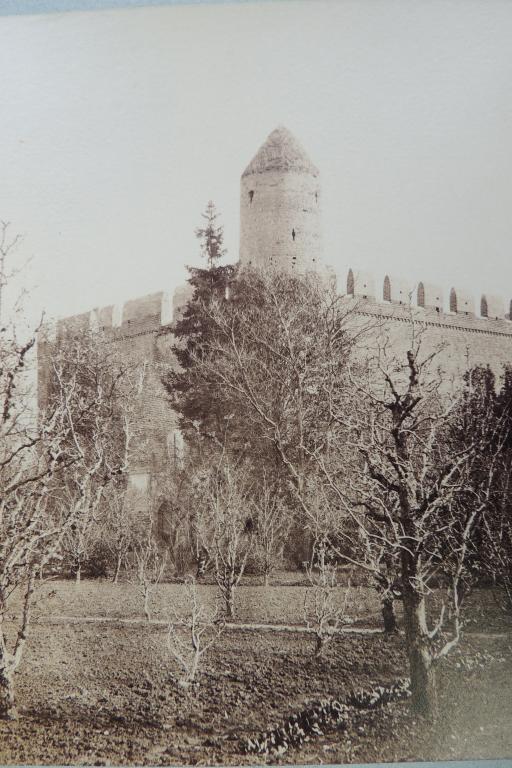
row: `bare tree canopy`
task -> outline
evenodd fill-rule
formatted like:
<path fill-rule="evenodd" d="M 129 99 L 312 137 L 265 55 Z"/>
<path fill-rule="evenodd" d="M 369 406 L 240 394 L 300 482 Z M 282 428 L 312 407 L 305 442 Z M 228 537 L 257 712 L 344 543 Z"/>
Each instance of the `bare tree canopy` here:
<path fill-rule="evenodd" d="M 27 635 L 36 576 L 41 575 L 46 564 L 60 556 L 63 542 L 78 529 L 85 530 L 93 517 L 106 487 L 127 470 L 129 450 L 129 421 L 130 383 L 127 369 L 115 367 L 101 340 L 92 336 L 71 340 L 57 348 L 52 359 L 52 387 L 47 409 L 36 415 L 30 377 L 25 374 L 30 356 L 34 351 L 35 335 L 23 343 L 18 342 L 15 329 L 3 329 L 0 341 L 1 370 L 0 377 L 1 412 L 0 417 L 0 677 L 0 717 L 15 717 L 13 676 L 20 663 Z M 3 623 L 10 598 L 18 591 L 24 591 L 23 608 L 13 644 L 9 646 Z"/>

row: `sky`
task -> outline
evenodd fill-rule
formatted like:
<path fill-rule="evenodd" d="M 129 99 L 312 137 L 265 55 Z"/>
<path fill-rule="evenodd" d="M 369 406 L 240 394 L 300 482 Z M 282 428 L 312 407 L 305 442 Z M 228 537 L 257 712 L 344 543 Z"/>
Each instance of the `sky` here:
<path fill-rule="evenodd" d="M 162 6 L 35 15 L 0 15 L 0 219 L 11 221 L 11 232 L 24 235 L 16 259 L 31 260 L 24 279 L 30 288 L 29 313 L 64 316 L 162 290 L 172 290 L 186 278 L 185 264 L 200 264 L 195 230 L 210 198 L 221 212 L 230 261 L 238 258 L 240 175 L 268 134 L 278 125 L 286 125 L 297 137 L 321 171 L 325 260 L 333 265 L 344 287 L 348 266 L 373 272 L 379 290 L 385 273 L 407 279 L 414 286 L 420 279 L 441 284 L 447 298 L 452 284 L 475 295 L 500 293 L 508 306 L 512 292 L 512 4 L 506 0 L 429 0 L 282 1 L 261 3 Z"/>

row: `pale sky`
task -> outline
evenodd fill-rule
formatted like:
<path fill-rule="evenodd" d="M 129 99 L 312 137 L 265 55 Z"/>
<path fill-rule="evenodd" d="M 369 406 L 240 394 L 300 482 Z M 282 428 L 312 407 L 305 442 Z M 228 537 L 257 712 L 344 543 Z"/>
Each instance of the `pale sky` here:
<path fill-rule="evenodd" d="M 335 267 L 343 287 L 348 266 L 373 272 L 380 290 L 384 273 L 442 283 L 446 295 L 453 284 L 478 296 L 483 292 L 501 294 L 508 305 L 512 294 L 512 2 L 491 0 L 453 2 L 369 0 L 327 2 L 315 1 L 163 7 L 0 18 L 0 218 L 11 221 L 13 231 L 25 234 L 19 258 L 33 257 L 29 283 L 37 285 L 31 296 L 31 311 L 63 316 L 176 286 L 185 278 L 184 264 L 199 264 L 195 228 L 209 198 L 221 211 L 231 261 L 238 257 L 240 175 L 268 134 L 281 123 L 293 131 L 321 171 L 326 260 Z"/>

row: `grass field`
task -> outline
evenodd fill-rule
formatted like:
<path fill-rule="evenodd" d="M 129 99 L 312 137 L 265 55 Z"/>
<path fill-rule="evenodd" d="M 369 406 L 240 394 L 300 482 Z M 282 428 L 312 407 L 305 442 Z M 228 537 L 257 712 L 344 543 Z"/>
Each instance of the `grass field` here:
<path fill-rule="evenodd" d="M 327 649 L 323 660 L 313 657 L 313 638 L 295 633 L 228 630 L 206 660 L 197 690 L 185 690 L 175 682 L 176 666 L 167 653 L 165 628 L 157 625 L 109 623 L 50 623 L 59 616 L 137 618 L 143 614 L 132 585 L 84 582 L 78 588 L 68 581 L 43 586 L 47 596 L 39 605 L 17 682 L 20 721 L 0 724 L 0 763 L 158 764 L 261 763 L 265 758 L 240 755 L 239 740 L 272 726 L 315 699 L 344 696 L 350 689 L 390 682 L 403 675 L 405 666 L 403 635 L 339 636 Z M 346 734 L 330 733 L 282 756 L 282 763 L 351 762 L 512 757 L 512 627 L 497 614 L 489 597 L 483 593 L 474 599 L 484 608 L 460 648 L 439 669 L 442 716 L 434 728 L 410 717 L 406 703 L 392 704 L 355 722 Z M 304 587 L 263 588 L 244 585 L 238 595 L 238 617 L 241 621 L 301 624 Z M 154 600 L 154 616 L 164 618 L 171 603 L 179 609 L 184 589 L 178 585 L 160 585 Z M 354 617 L 367 624 L 378 621 L 379 602 L 368 592 L 359 592 L 353 606 Z M 202 593 L 213 598 L 213 588 L 205 586 Z M 483 633 L 491 622 L 494 635 Z"/>
<path fill-rule="evenodd" d="M 135 585 L 124 582 L 113 584 L 108 581 L 83 581 L 77 585 L 72 581 L 49 582 L 40 587 L 36 614 L 44 616 L 97 616 L 115 618 L 143 618 L 142 601 Z M 277 623 L 294 625 L 304 623 L 304 600 L 308 587 L 304 585 L 290 586 L 274 586 L 264 587 L 247 583 L 236 591 L 236 620 L 245 623 Z M 380 606 L 376 591 L 365 587 L 350 588 L 347 602 L 347 614 L 354 622 L 379 625 L 380 619 Z M 172 610 L 179 612 L 184 608 L 184 590 L 181 584 L 159 584 L 151 597 L 151 615 L 156 619 L 168 619 Z M 198 588 L 201 601 L 213 606 L 218 598 L 218 589 L 212 584 L 201 584 Z M 341 607 L 345 603 L 347 589 L 340 586 L 336 591 L 337 601 Z"/>

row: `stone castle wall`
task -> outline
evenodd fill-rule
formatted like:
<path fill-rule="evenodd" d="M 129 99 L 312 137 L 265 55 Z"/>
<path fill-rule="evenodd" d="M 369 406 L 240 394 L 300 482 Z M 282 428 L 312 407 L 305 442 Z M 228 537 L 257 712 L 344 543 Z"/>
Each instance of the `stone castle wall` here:
<path fill-rule="evenodd" d="M 389 339 L 391 351 L 402 360 L 411 343 L 412 333 L 421 334 L 422 354 L 428 355 L 435 350 L 441 349 L 437 359 L 447 387 L 453 379 L 458 380 L 468 368 L 478 365 L 489 365 L 498 378 L 502 373 L 504 364 L 512 365 L 512 323 L 509 313 L 505 314 L 503 303 L 498 297 L 482 296 L 480 306 L 481 314 L 477 317 L 473 297 L 454 288 L 450 292 L 450 305 L 453 309 L 444 310 L 441 288 L 420 282 L 413 291 L 402 281 L 386 276 L 381 295 L 376 294 L 373 280 L 369 274 L 349 270 L 347 281 L 347 296 L 356 315 L 375 328 L 375 335 L 384 334 Z"/>
<path fill-rule="evenodd" d="M 162 383 L 162 375 L 175 363 L 171 349 L 173 342 L 171 327 L 173 316 L 180 309 L 174 304 L 169 294 L 161 292 L 127 302 L 121 307 L 112 306 L 60 320 L 52 329 L 46 328 L 38 340 L 38 401 L 40 409 L 44 409 L 48 401 L 50 382 L 50 362 L 53 349 L 65 340 L 66 335 L 90 329 L 102 332 L 102 343 L 114 346 L 114 351 L 124 362 L 136 364 L 143 375 L 135 406 L 135 418 L 131 429 L 129 490 L 137 495 L 156 496 L 169 468 L 179 463 L 182 450 L 182 444 L 177 418 L 168 405 L 166 392 Z M 180 303 L 187 298 L 185 292 Z"/>
<path fill-rule="evenodd" d="M 173 339 L 171 321 L 178 314 L 190 295 L 191 288 L 182 287 L 177 290 L 173 301 L 169 295 L 161 292 L 130 301 L 118 308 L 111 306 L 58 321 L 52 333 L 41 334 L 38 343 L 38 393 L 39 407 L 44 408 L 47 401 L 50 375 L 49 362 L 54 345 L 62 341 L 67 333 L 90 329 L 100 330 L 104 335 L 104 343 L 113 345 L 121 358 L 144 368 L 144 382 L 139 394 L 137 423 L 132 442 L 131 474 L 140 478 L 165 472 L 181 450 L 181 439 L 177 425 L 177 416 L 171 412 L 161 378 L 164 372 L 176 364 L 172 352 Z M 512 322 L 507 315 L 479 316 L 465 307 L 474 305 L 469 296 L 464 299 L 464 309 L 456 312 L 443 310 L 440 289 L 419 284 L 414 301 L 410 301 L 410 292 L 402 282 L 390 279 L 385 281 L 383 295 L 392 295 L 392 300 L 376 297 L 372 277 L 350 270 L 347 283 L 347 302 L 356 316 L 373 327 L 375 336 L 385 333 L 394 354 L 402 356 L 409 347 L 414 324 L 415 334 L 421 332 L 425 353 L 443 346 L 439 359 L 445 377 L 460 377 L 469 366 L 489 364 L 499 377 L 505 364 L 512 364 Z M 494 311 L 499 312 L 499 303 L 494 296 Z M 424 306 L 418 305 L 418 297 Z"/>

